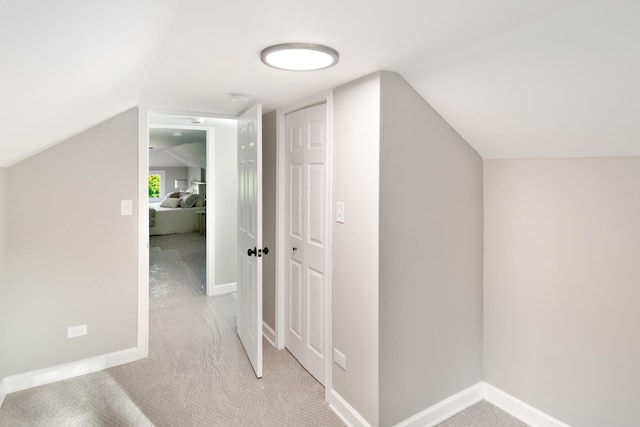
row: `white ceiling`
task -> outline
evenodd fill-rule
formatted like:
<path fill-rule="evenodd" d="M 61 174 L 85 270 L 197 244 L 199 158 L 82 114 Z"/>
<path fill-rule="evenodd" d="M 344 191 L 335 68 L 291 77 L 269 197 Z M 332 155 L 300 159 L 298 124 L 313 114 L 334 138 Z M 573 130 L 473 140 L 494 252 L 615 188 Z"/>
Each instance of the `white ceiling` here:
<path fill-rule="evenodd" d="M 178 127 L 150 127 L 149 132 L 149 168 L 166 167 L 206 167 L 206 141 L 207 139 L 205 130 L 185 129 Z M 184 156 L 185 150 L 188 154 L 188 156 Z"/>
<path fill-rule="evenodd" d="M 160 127 L 151 127 L 149 130 L 149 146 L 158 150 L 170 148 L 185 144 L 196 142 L 206 142 L 206 130 L 186 129 L 177 127 L 173 128 Z"/>
<path fill-rule="evenodd" d="M 250 103 L 263 102 L 265 112 L 380 69 L 396 71 L 403 75 L 483 157 L 546 157 L 640 155 L 640 7 L 638 0 L 400 0 L 322 0 L 241 0 L 224 2 L 207 0 L 0 0 L 0 114 L 3 131 L 0 141 L 0 167 L 10 165 L 134 105 L 174 111 L 203 112 L 234 116 L 249 105 L 229 102 L 228 93 L 247 93 Z M 259 51 L 267 46 L 288 41 L 326 44 L 341 52 L 338 66 L 318 72 L 295 73 L 275 70 L 260 64 Z"/>

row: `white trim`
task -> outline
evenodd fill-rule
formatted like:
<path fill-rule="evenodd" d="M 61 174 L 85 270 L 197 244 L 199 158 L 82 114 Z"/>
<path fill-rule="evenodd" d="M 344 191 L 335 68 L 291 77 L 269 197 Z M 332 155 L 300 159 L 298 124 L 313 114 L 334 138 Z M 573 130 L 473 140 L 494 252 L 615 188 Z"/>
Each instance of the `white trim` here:
<path fill-rule="evenodd" d="M 219 285 L 215 285 L 211 287 L 211 294 L 208 296 L 215 296 L 222 295 L 234 292 L 238 291 L 237 290 L 237 282 L 233 282 Z"/>
<path fill-rule="evenodd" d="M 537 427 L 570 427 L 570 426 L 531 406 L 495 387 L 485 382 L 480 382 L 443 400 L 411 417 L 395 425 L 394 427 L 432 427 L 455 415 L 481 400 L 485 400 L 529 425 Z M 346 408 L 351 408 L 345 401 Z M 336 391 L 331 392 L 337 395 Z"/>
<path fill-rule="evenodd" d="M 205 128 L 206 138 L 205 181 L 208 183 L 214 183 L 214 185 L 206 185 L 205 190 L 205 195 L 208 207 L 204 208 L 210 213 L 205 216 L 205 245 L 206 249 L 205 270 L 205 291 L 207 296 L 213 296 L 225 293 L 221 290 L 217 290 L 214 282 L 215 278 L 215 238 L 216 234 L 215 223 L 216 204 L 215 203 L 215 170 L 215 128 L 211 127 Z"/>
<path fill-rule="evenodd" d="M 569 427 L 569 425 L 561 421 L 556 419 L 545 413 L 493 386 L 484 382 L 484 399 L 527 424 L 537 427 Z"/>
<path fill-rule="evenodd" d="M 329 401 L 330 396 L 330 392 L 333 388 L 332 378 L 333 344 L 332 302 L 333 298 L 332 294 L 333 244 L 333 131 L 333 91 L 329 91 L 326 95 L 327 142 L 326 163 L 326 184 L 327 212 L 326 218 L 327 236 L 327 245 L 328 251 L 326 254 L 326 269 L 327 285 L 325 291 L 325 400 Z"/>
<path fill-rule="evenodd" d="M 276 339 L 275 335 L 275 331 L 263 320 L 263 335 L 272 346 L 276 347 L 275 340 Z"/>
<path fill-rule="evenodd" d="M 149 224 L 148 213 L 148 154 L 149 148 L 148 113 L 147 109 L 139 108 L 138 113 L 138 126 L 139 130 L 138 139 L 138 254 L 138 299 L 137 358 L 139 359 L 147 357 L 149 352 L 149 233 L 148 228 Z"/>
<path fill-rule="evenodd" d="M 330 394 L 329 403 L 330 407 L 348 427 L 371 427 L 371 425 L 343 398 L 334 390 L 331 390 Z"/>
<path fill-rule="evenodd" d="M 333 152 L 333 91 L 329 90 L 277 109 L 277 149 L 276 153 L 277 163 L 276 186 L 276 304 L 276 313 L 275 338 L 276 348 L 281 349 L 285 348 L 285 303 L 286 241 L 284 220 L 286 211 L 285 166 L 285 118 L 286 114 L 322 102 L 326 102 L 327 125 L 326 178 L 326 204 L 327 212 L 325 216 L 327 235 L 327 247 L 325 272 L 326 276 L 325 310 L 325 398 L 328 402 L 332 397 L 332 357 L 327 356 L 332 354 L 332 256 L 333 182 L 332 166 Z"/>
<path fill-rule="evenodd" d="M 219 113 L 200 111 L 190 111 L 175 109 L 158 108 L 153 106 L 145 105 L 143 106 L 155 114 L 169 115 L 172 116 L 195 117 L 200 117 L 218 119 L 224 119 L 237 120 L 238 116 Z M 153 127 L 163 127 L 173 128 L 178 127 L 182 129 L 189 129 L 191 125 L 183 125 L 181 124 L 177 126 L 172 124 L 173 125 L 154 125 Z"/>
<path fill-rule="evenodd" d="M 86 359 L 46 368 L 15 375 L 4 378 L 0 387 L 0 391 L 4 400 L 4 395 L 15 392 L 75 377 L 99 371 L 138 360 L 138 348 L 132 348 L 124 350 L 93 357 Z"/>
<path fill-rule="evenodd" d="M 484 383 L 480 382 L 449 397 L 397 424 L 395 427 L 429 427 L 434 426 L 443 421 L 460 412 L 483 399 Z"/>

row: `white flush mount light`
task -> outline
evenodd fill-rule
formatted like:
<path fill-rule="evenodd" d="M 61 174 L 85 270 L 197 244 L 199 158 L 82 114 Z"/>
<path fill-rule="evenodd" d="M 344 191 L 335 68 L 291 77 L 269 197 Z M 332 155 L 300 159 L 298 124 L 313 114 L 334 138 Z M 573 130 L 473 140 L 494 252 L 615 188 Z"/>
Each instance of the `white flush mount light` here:
<path fill-rule="evenodd" d="M 307 43 L 286 43 L 268 47 L 261 52 L 261 58 L 262 62 L 271 67 L 278 69 L 294 71 L 309 71 L 325 69 L 334 65 L 339 61 L 339 55 L 337 51 L 326 46 Z"/>
<path fill-rule="evenodd" d="M 183 136 L 182 135 L 182 133 L 177 131 L 175 132 L 174 133 L 173 131 L 172 136 L 177 137 Z"/>
<path fill-rule="evenodd" d="M 231 93 L 233 94 L 229 94 L 229 101 L 235 103 L 244 103 L 248 101 L 249 96 L 245 94 Z"/>

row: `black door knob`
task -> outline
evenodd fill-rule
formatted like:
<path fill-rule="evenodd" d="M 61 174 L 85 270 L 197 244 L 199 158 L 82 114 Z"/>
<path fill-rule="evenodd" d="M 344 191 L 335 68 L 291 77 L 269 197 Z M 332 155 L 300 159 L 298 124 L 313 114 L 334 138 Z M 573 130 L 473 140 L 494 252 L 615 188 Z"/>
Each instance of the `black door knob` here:
<path fill-rule="evenodd" d="M 269 249 L 268 247 L 264 247 L 264 249 L 262 251 L 264 255 L 267 255 L 269 253 Z"/>
<path fill-rule="evenodd" d="M 257 254 L 257 249 L 255 247 L 252 249 L 248 249 L 247 254 L 248 256 L 252 256 L 252 255 L 256 256 Z"/>

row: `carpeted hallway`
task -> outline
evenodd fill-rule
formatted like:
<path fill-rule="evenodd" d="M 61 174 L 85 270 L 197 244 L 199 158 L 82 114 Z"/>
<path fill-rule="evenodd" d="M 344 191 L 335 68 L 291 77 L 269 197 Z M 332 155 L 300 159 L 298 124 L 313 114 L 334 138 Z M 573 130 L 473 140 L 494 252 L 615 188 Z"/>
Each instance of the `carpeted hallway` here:
<path fill-rule="evenodd" d="M 204 238 L 195 233 L 187 235 L 151 237 L 150 257 L 150 353 L 148 358 L 126 365 L 8 395 L 0 412 L 0 425 L 5 426 L 305 426 L 344 426 L 325 401 L 323 387 L 308 374 L 287 351 L 278 351 L 265 341 L 264 348 L 264 379 L 256 379 L 235 332 L 235 294 L 209 298 L 203 294 L 203 280 Z"/>
<path fill-rule="evenodd" d="M 324 388 L 308 374 L 287 351 L 278 351 L 265 341 L 264 348 L 264 379 L 256 379 L 235 332 L 235 294 L 209 298 L 204 295 L 204 238 L 196 233 L 184 235 L 152 237 L 150 255 L 150 354 L 147 359 L 99 372 L 11 394 L 6 399 L 0 413 L 0 426 L 248 426 L 345 426 L 324 401 Z M 481 402 L 442 424 L 447 427 L 520 427 L 525 425 L 488 403 Z"/>

